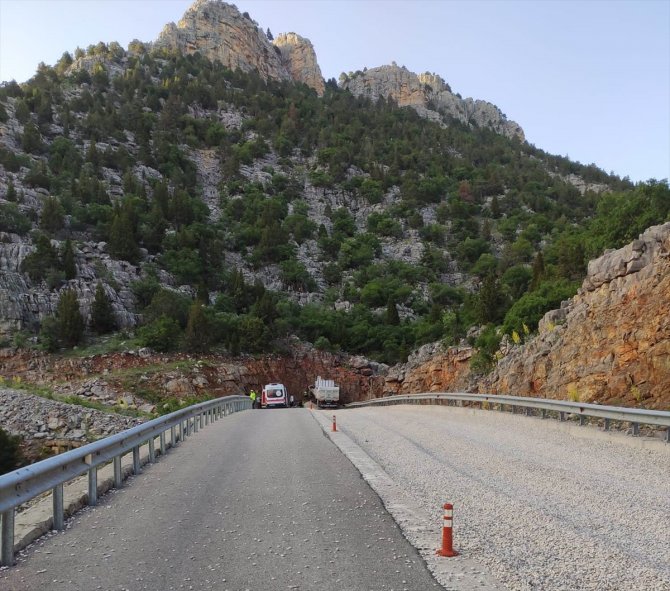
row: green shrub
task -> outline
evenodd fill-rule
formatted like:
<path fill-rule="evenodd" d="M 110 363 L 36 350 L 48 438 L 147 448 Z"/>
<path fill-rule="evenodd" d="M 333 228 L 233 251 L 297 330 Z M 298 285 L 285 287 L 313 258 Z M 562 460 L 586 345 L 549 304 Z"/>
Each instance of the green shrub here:
<path fill-rule="evenodd" d="M 179 348 L 182 336 L 182 331 L 180 326 L 174 319 L 163 316 L 152 322 L 139 328 L 137 332 L 138 340 L 142 346 L 146 346 L 161 352 L 165 352 L 175 350 Z"/>
<path fill-rule="evenodd" d="M 24 215 L 16 204 L 12 203 L 0 204 L 0 231 L 25 235 L 30 231 L 32 225 L 29 219 Z"/>
<path fill-rule="evenodd" d="M 506 314 L 503 323 L 503 330 L 506 334 L 510 334 L 514 331 L 521 333 L 525 324 L 531 332 L 537 328 L 539 322 L 546 312 L 559 308 L 561 302 L 574 296 L 577 290 L 578 284 L 563 279 L 551 281 L 546 281 L 539 286 L 537 290 L 525 294 L 512 305 Z"/>
<path fill-rule="evenodd" d="M 327 337 L 321 336 L 314 342 L 315 348 L 322 351 L 332 351 L 333 347 L 331 343 Z"/>
<path fill-rule="evenodd" d="M 171 290 L 163 288 L 159 288 L 154 294 L 149 305 L 144 309 L 144 322 L 150 323 L 163 317 L 171 318 L 176 321 L 181 328 L 185 328 L 187 324 L 189 309 L 191 302 L 190 298 L 181 293 Z"/>

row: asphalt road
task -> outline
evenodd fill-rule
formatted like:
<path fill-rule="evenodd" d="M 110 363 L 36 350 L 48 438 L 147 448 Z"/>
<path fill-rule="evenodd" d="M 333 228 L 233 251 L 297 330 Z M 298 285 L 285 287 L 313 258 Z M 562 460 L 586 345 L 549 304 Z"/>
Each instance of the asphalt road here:
<path fill-rule="evenodd" d="M 309 411 L 301 408 L 245 411 L 225 418 L 201 430 L 127 483 L 123 489 L 101 497 L 98 507 L 86 509 L 69 521 L 67 531 L 42 539 L 20 556 L 16 567 L 0 572 L 1 591 L 80 591 L 259 590 L 340 591 L 425 590 L 439 588 L 415 549 L 411 546 L 357 470 L 325 436 Z"/>

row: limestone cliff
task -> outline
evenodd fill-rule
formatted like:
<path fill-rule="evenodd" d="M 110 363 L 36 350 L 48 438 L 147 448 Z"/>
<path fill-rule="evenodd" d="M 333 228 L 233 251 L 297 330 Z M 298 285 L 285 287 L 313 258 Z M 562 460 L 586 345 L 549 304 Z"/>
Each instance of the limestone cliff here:
<path fill-rule="evenodd" d="M 154 48 L 165 48 L 185 53 L 200 52 L 213 61 L 218 61 L 227 67 L 247 72 L 255 70 L 265 79 L 292 80 L 306 83 L 319 93 L 323 94 L 324 84 L 312 45 L 308 40 L 292 33 L 279 36 L 274 46 L 266 35 L 246 13 L 240 13 L 236 7 L 217 0 L 196 0 L 177 24 L 171 23 L 165 26 L 154 44 Z"/>
<path fill-rule="evenodd" d="M 356 96 L 365 96 L 376 102 L 381 97 L 394 100 L 400 106 L 412 106 L 421 116 L 435 120 L 447 121 L 450 117 L 468 125 L 489 128 L 498 133 L 510 138 L 517 138 L 524 142 L 525 137 L 522 129 L 516 122 L 508 120 L 498 107 L 488 102 L 470 98 L 464 99 L 453 93 L 444 80 L 435 74 L 426 73 L 418 75 L 394 64 L 387 66 L 383 66 L 357 72 L 351 76 L 343 75 L 340 80 L 342 86 Z"/>
<path fill-rule="evenodd" d="M 293 32 L 280 34 L 273 42 L 275 46 L 280 49 L 282 61 L 290 74 L 292 79 L 298 82 L 303 82 L 308 86 L 315 89 L 319 95 L 323 95 L 325 88 L 324 81 L 318 64 L 316 60 L 316 54 L 310 41 Z"/>
<path fill-rule="evenodd" d="M 578 294 L 559 309 L 548 313 L 540 323 L 538 336 L 523 347 L 515 347 L 498 365 L 495 371 L 481 385 L 479 389 L 502 393 L 636 406 L 641 404 L 649 408 L 667 408 L 670 403 L 670 316 L 667 311 L 670 300 L 670 222 L 647 230 L 635 241 L 620 250 L 612 251 L 589 263 L 587 276 Z"/>

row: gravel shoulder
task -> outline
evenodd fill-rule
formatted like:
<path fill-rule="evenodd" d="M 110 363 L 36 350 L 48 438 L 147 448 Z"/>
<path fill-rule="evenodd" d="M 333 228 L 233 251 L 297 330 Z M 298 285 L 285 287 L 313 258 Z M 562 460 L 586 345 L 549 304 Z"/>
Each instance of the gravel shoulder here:
<path fill-rule="evenodd" d="M 426 520 L 426 527 L 436 529 L 444 502 L 454 503 L 454 546 L 466 557 L 481 565 L 509 590 L 670 591 L 670 445 L 650 440 L 505 413 L 460 408 L 399 406 L 380 409 L 348 409 L 337 413 L 337 428 L 362 448 L 417 505 Z"/>

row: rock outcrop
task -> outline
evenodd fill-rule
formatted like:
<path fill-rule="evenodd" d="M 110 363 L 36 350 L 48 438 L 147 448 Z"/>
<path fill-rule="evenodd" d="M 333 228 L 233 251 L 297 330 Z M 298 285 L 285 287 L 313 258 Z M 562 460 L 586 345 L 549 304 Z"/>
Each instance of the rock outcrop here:
<path fill-rule="evenodd" d="M 94 300 L 97 283 L 101 282 L 110 301 L 119 328 L 128 328 L 137 324 L 138 316 L 134 311 L 134 296 L 131 289 L 132 283 L 140 277 L 139 269 L 130 263 L 113 259 L 106 253 L 106 243 L 83 243 L 74 247 L 74 251 L 77 270 L 77 278 L 63 283 L 60 289 L 49 290 L 44 282 L 31 283 L 21 269 L 21 265 L 25 258 L 35 250 L 34 246 L 24 242 L 16 235 L 0 232 L 0 337 L 8 337 L 18 330 L 34 330 L 44 318 L 54 314 L 63 288 L 72 289 L 76 292 L 81 312 L 88 322 Z M 62 246 L 58 241 L 51 241 L 55 248 L 59 251 Z"/>
<path fill-rule="evenodd" d="M 217 0 L 196 0 L 177 24 L 171 23 L 165 26 L 154 44 L 154 48 L 165 48 L 187 54 L 200 52 L 212 61 L 218 61 L 228 68 L 241 70 L 245 72 L 257 71 L 263 79 L 292 80 L 306 83 L 322 95 L 324 84 L 312 45 L 309 41 L 293 33 L 279 36 L 274 46 L 263 31 L 246 13 L 242 14 L 236 7 Z"/>
<path fill-rule="evenodd" d="M 292 32 L 280 34 L 273 42 L 274 46 L 280 49 L 282 61 L 290 74 L 292 79 L 298 82 L 301 82 L 316 90 L 319 95 L 323 95 L 325 88 L 324 81 L 318 64 L 316 60 L 316 54 L 310 41 Z"/>
<path fill-rule="evenodd" d="M 498 107 L 488 102 L 471 98 L 463 99 L 452 92 L 448 84 L 440 77 L 434 74 L 426 73 L 418 75 L 394 64 L 360 71 L 349 76 L 343 75 L 340 80 L 341 86 L 357 96 L 365 96 L 376 102 L 380 97 L 393 100 L 400 106 L 411 106 L 423 117 L 448 123 L 449 118 L 455 119 L 467 125 L 488 128 L 504 136 L 525 141 L 524 131 L 516 122 L 508 120 Z"/>
<path fill-rule="evenodd" d="M 588 273 L 578 294 L 559 309 L 547 313 L 539 325 L 539 335 L 523 346 L 515 347 L 501 360 L 493 373 L 480 383 L 479 390 L 503 394 L 521 395 L 630 406 L 643 406 L 654 409 L 667 409 L 670 404 L 670 317 L 667 310 L 670 299 L 670 223 L 648 229 L 635 241 L 621 249 L 609 252 L 588 264 Z"/>
<path fill-rule="evenodd" d="M 475 350 L 470 347 L 455 347 L 445 349 L 438 345 L 430 344 L 420 348 L 415 355 L 410 356 L 406 364 L 396 365 L 391 368 L 385 378 L 383 388 L 383 395 L 406 395 L 415 393 L 438 392 L 469 391 L 471 375 L 469 362 Z"/>

